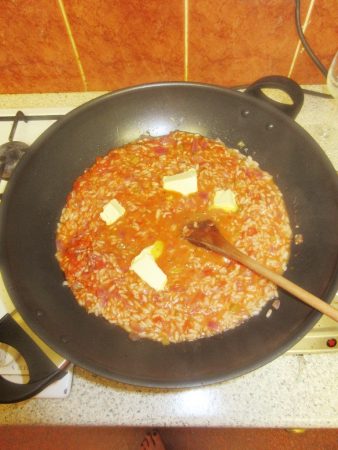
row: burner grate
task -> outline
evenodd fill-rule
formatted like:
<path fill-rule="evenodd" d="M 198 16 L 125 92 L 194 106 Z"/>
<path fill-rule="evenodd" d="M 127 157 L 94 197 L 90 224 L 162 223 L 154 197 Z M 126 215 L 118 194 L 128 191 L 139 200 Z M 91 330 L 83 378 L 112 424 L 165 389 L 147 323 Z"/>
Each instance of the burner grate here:
<path fill-rule="evenodd" d="M 30 121 L 53 120 L 58 119 L 63 116 L 58 114 L 36 115 L 27 115 L 18 110 L 15 115 L 3 116 L 0 117 L 0 122 L 12 122 L 12 124 L 8 138 L 8 142 L 3 143 L 0 147 L 0 178 L 7 181 L 9 179 L 18 163 L 28 150 L 29 146 L 28 144 L 19 140 L 14 140 L 15 134 L 20 121 L 27 123 Z"/>

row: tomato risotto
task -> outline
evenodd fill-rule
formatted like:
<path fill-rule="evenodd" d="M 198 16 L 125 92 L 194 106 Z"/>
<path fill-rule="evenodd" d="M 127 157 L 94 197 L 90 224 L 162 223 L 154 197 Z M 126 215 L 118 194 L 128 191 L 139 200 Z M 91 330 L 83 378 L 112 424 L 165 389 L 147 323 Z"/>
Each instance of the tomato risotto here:
<path fill-rule="evenodd" d="M 57 258 L 66 278 L 66 282 L 77 300 L 87 311 L 103 317 L 126 330 L 132 338 L 149 338 L 165 344 L 211 336 L 237 326 L 250 317 L 259 313 L 263 306 L 277 295 L 276 286 L 240 264 L 194 246 L 182 237 L 182 231 L 188 222 L 208 218 L 213 220 L 227 239 L 248 255 L 253 257 L 274 271 L 281 273 L 285 270 L 289 255 L 292 234 L 282 195 L 269 173 L 261 170 L 255 161 L 236 150 L 227 148 L 222 142 L 194 134 L 177 131 L 163 137 L 147 137 L 111 151 L 105 156 L 101 157 L 76 180 L 68 197 L 57 228 Z"/>

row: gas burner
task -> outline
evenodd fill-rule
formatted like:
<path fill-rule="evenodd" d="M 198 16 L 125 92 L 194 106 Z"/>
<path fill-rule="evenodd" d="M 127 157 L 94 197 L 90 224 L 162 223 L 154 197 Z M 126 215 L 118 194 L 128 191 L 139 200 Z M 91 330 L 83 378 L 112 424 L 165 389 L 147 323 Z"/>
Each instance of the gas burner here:
<path fill-rule="evenodd" d="M 29 147 L 28 145 L 22 142 L 18 141 L 10 141 L 0 146 L 0 178 L 5 180 L 9 180 L 9 179 L 12 174 L 14 169 L 18 163 L 21 158 Z"/>
<path fill-rule="evenodd" d="M 15 133 L 19 120 L 23 120 L 27 122 L 26 116 L 20 111 L 18 111 L 13 121 L 13 123 L 8 140 L 8 141 L 0 146 L 0 178 L 7 180 L 10 178 L 14 169 L 18 163 L 21 158 L 25 153 L 29 147 L 26 143 L 19 141 L 15 141 L 13 140 Z"/>
<path fill-rule="evenodd" d="M 25 122 L 43 120 L 55 120 L 61 117 L 63 115 L 25 115 L 22 111 L 18 111 L 14 116 L 6 116 L 0 117 L 0 122 L 11 121 L 13 122 L 7 142 L 1 145 L 0 146 L 0 179 L 8 181 L 13 172 L 13 171 L 20 160 L 29 148 L 28 144 L 20 141 L 14 140 L 15 133 L 19 122 L 21 121 Z"/>

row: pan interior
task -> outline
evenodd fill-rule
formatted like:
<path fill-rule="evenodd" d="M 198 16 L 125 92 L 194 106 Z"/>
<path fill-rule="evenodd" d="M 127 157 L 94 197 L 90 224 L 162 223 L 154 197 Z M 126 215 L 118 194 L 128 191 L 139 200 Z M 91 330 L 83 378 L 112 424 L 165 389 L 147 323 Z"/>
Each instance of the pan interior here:
<path fill-rule="evenodd" d="M 2 205 L 1 226 L 1 264 L 6 285 L 17 308 L 34 331 L 62 356 L 87 369 L 113 379 L 138 385 L 168 387 L 194 386 L 232 378 L 262 365 L 287 350 L 309 330 L 320 315 L 281 291 L 281 307 L 267 320 L 266 309 L 240 327 L 211 338 L 167 346 L 147 340 L 132 342 L 125 332 L 102 319 L 88 314 L 77 304 L 69 290 L 62 284 L 64 279 L 55 257 L 55 233 L 60 214 L 75 179 L 100 156 L 112 148 L 126 144 L 148 133 L 154 136 L 164 135 L 177 129 L 220 139 L 228 145 L 238 148 L 258 161 L 262 169 L 270 171 L 284 196 L 293 229 L 303 234 L 304 244 L 293 246 L 286 276 L 319 297 L 330 301 L 337 287 L 337 258 L 338 238 L 336 233 L 338 188 L 336 175 L 326 156 L 312 138 L 292 120 L 272 107 L 247 95 L 212 86 L 186 83 L 164 83 L 133 88 L 106 95 L 88 103 L 67 115 L 39 138 L 17 169 L 7 188 Z"/>

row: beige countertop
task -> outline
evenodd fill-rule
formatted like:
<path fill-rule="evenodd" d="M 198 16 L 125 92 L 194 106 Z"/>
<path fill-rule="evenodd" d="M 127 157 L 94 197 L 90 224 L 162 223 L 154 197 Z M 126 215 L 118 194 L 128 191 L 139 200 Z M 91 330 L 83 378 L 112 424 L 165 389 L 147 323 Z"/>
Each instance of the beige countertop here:
<path fill-rule="evenodd" d="M 155 426 L 217 426 L 260 427 L 338 427 L 338 352 L 329 354 L 296 355 L 286 354 L 261 368 L 231 381 L 194 389 L 174 390 L 162 390 L 131 387 L 107 380 L 76 367 L 74 371 L 73 387 L 67 399 L 31 399 L 18 404 L 8 405 L 0 405 L 0 424 L 71 424 Z M 298 123 L 309 132 L 322 148 L 338 170 L 338 101 L 306 96 L 304 106 L 297 119 Z M 0 95 L 0 108 L 6 108 L 75 107 L 102 93 L 90 93 L 10 95 Z"/>

